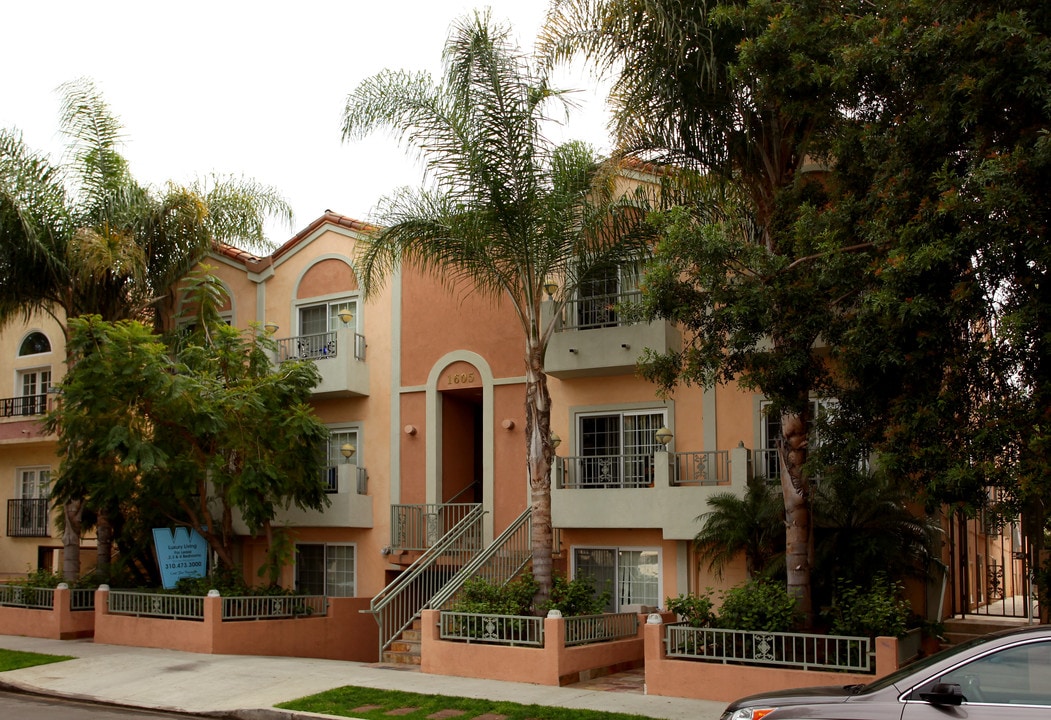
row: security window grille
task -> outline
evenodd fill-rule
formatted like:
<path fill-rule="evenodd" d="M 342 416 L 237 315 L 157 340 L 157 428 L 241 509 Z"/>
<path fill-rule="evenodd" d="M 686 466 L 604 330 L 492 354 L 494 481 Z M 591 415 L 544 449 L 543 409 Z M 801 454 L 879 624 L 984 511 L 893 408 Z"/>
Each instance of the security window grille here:
<path fill-rule="evenodd" d="M 581 280 L 578 287 L 579 298 L 576 321 L 578 327 L 584 329 L 616 326 L 622 322 L 619 306 L 639 289 L 639 270 L 636 263 L 622 267 L 607 265 L 593 268 Z"/>
<path fill-rule="evenodd" d="M 296 548 L 296 589 L 300 592 L 313 595 L 325 595 L 335 597 L 353 597 L 355 593 L 355 547 L 350 545 L 298 544 Z"/>
<path fill-rule="evenodd" d="M 644 411 L 638 412 L 580 416 L 579 444 L 581 484 L 632 487 L 648 486 L 652 481 L 653 454 L 660 446 L 656 439 L 656 431 L 665 424 L 665 412 Z"/>

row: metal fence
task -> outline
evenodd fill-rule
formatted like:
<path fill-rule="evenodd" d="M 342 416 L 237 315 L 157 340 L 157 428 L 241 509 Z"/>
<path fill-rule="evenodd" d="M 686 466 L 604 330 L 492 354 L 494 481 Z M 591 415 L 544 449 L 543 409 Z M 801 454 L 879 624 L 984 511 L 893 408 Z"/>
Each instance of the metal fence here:
<path fill-rule="evenodd" d="M 20 585 L 0 585 L 0 606 L 8 606 L 52 610 L 54 603 L 54 589 L 48 588 L 27 587 Z"/>
<path fill-rule="evenodd" d="M 654 455 L 628 455 L 565 456 L 553 459 L 559 467 L 560 486 L 565 489 L 642 488 L 654 486 Z"/>
<path fill-rule="evenodd" d="M 641 298 L 641 291 L 630 291 L 630 292 L 599 294 L 590 294 L 567 301 L 560 329 L 566 330 L 573 329 L 580 330 L 610 327 L 635 323 L 638 319 L 625 312 L 626 307 L 638 303 Z"/>
<path fill-rule="evenodd" d="M 571 646 L 580 645 L 617 640 L 638 635 L 638 615 L 634 613 L 617 613 L 596 615 L 567 617 L 564 622 L 565 628 L 565 646 Z"/>
<path fill-rule="evenodd" d="M 70 607 L 71 611 L 93 611 L 95 607 L 95 595 L 96 591 L 93 589 L 75 588 L 70 590 Z"/>
<path fill-rule="evenodd" d="M 336 332 L 327 332 L 318 334 L 307 335 L 280 339 L 276 341 L 278 362 L 283 362 L 287 360 L 306 359 L 320 360 L 336 357 L 339 352 Z M 353 343 L 353 353 L 356 360 L 364 361 L 366 357 L 366 343 L 365 336 L 354 332 Z"/>
<path fill-rule="evenodd" d="M 204 598 L 199 596 L 187 596 L 167 594 L 120 591 L 110 591 L 108 599 L 108 609 L 111 614 L 117 614 L 203 621 L 204 615 Z"/>
<path fill-rule="evenodd" d="M 477 508 L 479 504 L 469 503 L 444 504 L 391 504 L 391 546 L 397 550 L 422 551 L 431 547 Z M 481 550 L 481 536 L 470 536 L 476 543 L 474 550 Z"/>
<path fill-rule="evenodd" d="M 49 530 L 50 500 L 46 498 L 38 498 L 26 499 L 8 499 L 7 528 L 7 536 L 12 537 L 46 537 L 50 535 Z"/>
<path fill-rule="evenodd" d="M 665 640 L 668 657 L 692 659 L 711 662 L 785 667 L 809 670 L 825 670 L 875 673 L 874 652 L 869 638 L 858 637 L 734 630 L 711 628 L 696 628 L 683 624 L 668 624 L 666 628 Z"/>
<path fill-rule="evenodd" d="M 45 393 L 8 398 L 0 398 L 0 417 L 8 417 L 42 415 L 48 411 L 48 397 Z"/>
<path fill-rule="evenodd" d="M 328 607 L 327 597 L 322 595 L 310 596 L 243 596 L 222 598 L 222 621 L 280 619 L 295 618 L 326 615 Z"/>
<path fill-rule="evenodd" d="M 678 452 L 674 454 L 673 473 L 671 477 L 671 484 L 678 486 L 701 486 L 726 484 L 730 483 L 729 466 L 729 451 Z"/>
<path fill-rule="evenodd" d="M 496 644 L 512 646 L 529 646 L 542 647 L 544 643 L 544 619 L 540 617 L 507 615 L 468 613 L 444 611 L 440 613 L 439 634 L 441 639 L 458 641 Z"/>

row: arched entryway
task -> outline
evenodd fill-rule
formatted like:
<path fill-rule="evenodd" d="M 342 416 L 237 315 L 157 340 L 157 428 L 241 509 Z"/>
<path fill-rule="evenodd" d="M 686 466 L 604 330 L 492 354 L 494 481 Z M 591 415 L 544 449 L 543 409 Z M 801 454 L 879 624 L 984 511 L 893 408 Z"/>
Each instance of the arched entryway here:
<path fill-rule="evenodd" d="M 485 542 L 491 542 L 493 535 L 493 378 L 490 368 L 481 356 L 467 351 L 457 351 L 442 358 L 432 369 L 427 388 L 427 420 L 430 431 L 427 435 L 427 503 L 479 503 L 485 511 L 484 528 Z"/>

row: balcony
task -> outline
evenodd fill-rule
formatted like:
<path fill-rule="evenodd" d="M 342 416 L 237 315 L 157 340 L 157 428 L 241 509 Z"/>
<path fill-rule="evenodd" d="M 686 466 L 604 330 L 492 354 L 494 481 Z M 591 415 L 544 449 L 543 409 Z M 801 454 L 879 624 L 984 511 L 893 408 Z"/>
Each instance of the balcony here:
<path fill-rule="evenodd" d="M 48 526 L 50 499 L 8 499 L 7 536 L 12 537 L 50 537 Z"/>
<path fill-rule="evenodd" d="M 279 508 L 272 524 L 298 527 L 373 528 L 373 498 L 368 493 L 368 474 L 366 468 L 347 463 L 325 468 L 322 476 L 326 485 L 326 496 L 331 504 L 323 510 L 301 509 L 292 505 L 286 508 Z M 241 519 L 236 519 L 235 530 L 240 534 L 246 534 L 248 530 Z"/>
<path fill-rule="evenodd" d="M 48 394 L 37 394 L 24 396 L 7 398 L 0 398 L 0 418 L 22 418 L 43 415 L 49 410 Z"/>
<path fill-rule="evenodd" d="M 638 302 L 641 294 L 636 292 L 591 296 L 566 302 L 560 317 L 554 318 L 556 329 L 549 342 L 545 359 L 545 369 L 549 375 L 562 379 L 616 375 L 633 373 L 637 362 L 647 348 L 659 353 L 681 349 L 681 335 L 672 324 L 664 321 L 637 322 L 623 313 L 623 308 Z M 545 302 L 543 310 L 548 313 L 552 312 L 553 303 Z"/>
<path fill-rule="evenodd" d="M 749 472 L 749 451 L 742 447 L 728 451 L 724 450 L 671 453 L 661 450 L 650 456 L 639 455 L 576 457 L 556 457 L 553 470 L 552 495 L 552 519 L 555 528 L 660 528 L 667 539 L 691 540 L 700 528 L 695 518 L 706 510 L 708 497 L 717 492 L 743 492 Z"/>
<path fill-rule="evenodd" d="M 363 397 L 369 395 L 369 374 L 366 359 L 366 346 L 365 337 L 349 328 L 342 328 L 332 332 L 278 339 L 275 362 L 279 363 L 287 360 L 302 359 L 314 360 L 321 375 L 320 382 L 313 392 L 316 397 Z"/>

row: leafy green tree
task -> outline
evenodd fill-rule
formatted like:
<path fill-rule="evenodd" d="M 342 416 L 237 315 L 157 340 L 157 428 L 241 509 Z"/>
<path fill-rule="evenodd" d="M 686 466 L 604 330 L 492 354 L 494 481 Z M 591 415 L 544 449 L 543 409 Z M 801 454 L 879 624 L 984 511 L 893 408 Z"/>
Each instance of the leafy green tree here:
<path fill-rule="evenodd" d="M 748 578 L 767 574 L 783 559 L 785 535 L 783 502 L 764 477 L 752 477 L 743 497 L 731 492 L 714 493 L 708 500 L 710 510 L 697 518 L 704 525 L 694 538 L 694 544 L 700 558 L 708 561 L 710 570 L 721 576 L 724 569 L 740 555 L 744 555 Z"/>
<path fill-rule="evenodd" d="M 854 122 L 845 123 L 834 148 L 837 158 L 836 205 L 855 205 L 857 239 L 887 248 L 869 270 L 876 281 L 858 308 L 837 360 L 844 373 L 843 432 L 879 451 L 884 468 L 911 481 L 930 503 L 943 502 L 970 515 L 994 498 L 1007 518 L 1022 512 L 1033 563 L 1043 542 L 1051 500 L 1047 411 L 1051 397 L 1048 339 L 1051 335 L 1051 284 L 1047 282 L 1051 179 L 1051 19 L 1046 3 L 1026 0 L 1006 2 L 883 2 L 880 14 L 866 17 L 843 82 L 862 89 L 851 109 Z"/>
<path fill-rule="evenodd" d="M 767 396 L 784 435 L 778 443 L 782 492 L 785 501 L 787 582 L 807 622 L 812 622 L 810 517 L 811 485 L 806 469 L 811 393 L 822 393 L 830 384 L 823 343 L 834 342 L 845 304 L 858 294 L 856 279 L 865 260 L 857 255 L 871 246 L 855 242 L 849 232 L 827 230 L 819 215 L 827 197 L 821 179 L 807 167 L 825 156 L 828 139 L 841 115 L 840 89 L 834 84 L 842 40 L 852 32 L 853 3 L 750 2 L 694 0 L 560 0 L 550 10 L 540 49 L 554 63 L 583 53 L 602 72 L 616 73 L 611 98 L 619 152 L 669 162 L 701 173 L 706 183 L 727 185 L 721 205 L 704 204 L 663 218 L 665 238 L 658 250 L 659 268 L 647 283 L 650 314 L 676 320 L 688 333 L 684 351 L 653 360 L 646 374 L 667 390 L 679 382 L 736 383 Z"/>
<path fill-rule="evenodd" d="M 199 530 L 226 568 L 235 567 L 233 522 L 237 513 L 253 534 L 263 533 L 274 546 L 272 522 L 279 508 L 291 505 L 318 510 L 327 504 L 322 477 L 322 449 L 328 433 L 308 403 L 320 375 L 311 361 L 289 361 L 273 369 L 269 358 L 273 343 L 256 328 L 245 332 L 222 323 L 216 309 L 223 293 L 216 278 L 195 279 L 190 292 L 196 312 L 194 330 L 173 349 L 138 321 L 107 322 L 96 316 L 69 319 L 69 350 L 73 363 L 61 385 L 63 400 L 45 419 L 48 430 L 57 434 L 62 460 L 53 490 L 58 501 L 85 497 L 91 506 L 159 509 L 170 524 Z"/>
<path fill-rule="evenodd" d="M 525 440 L 533 523 L 532 571 L 539 587 L 538 604 L 546 600 L 552 584 L 550 399 L 544 365 L 545 350 L 555 325 L 541 314 L 545 281 L 556 278 L 561 286 L 554 302 L 556 316 L 591 267 L 643 257 L 648 247 L 634 234 L 642 220 L 640 196 L 615 196 L 611 176 L 604 174 L 590 150 L 577 142 L 554 147 L 542 134 L 548 106 L 563 95 L 549 85 L 548 77 L 511 43 L 508 28 L 490 23 L 488 15 L 475 15 L 454 22 L 444 49 L 444 73 L 438 85 L 426 74 L 385 71 L 361 83 L 349 96 L 344 114 L 343 139 L 357 138 L 385 127 L 421 156 L 433 185 L 425 189 L 407 189 L 381 202 L 379 229 L 366 245 L 358 264 L 366 293 L 374 293 L 401 262 L 442 277 L 452 287 L 467 288 L 509 303 L 521 327 L 526 368 Z"/>
<path fill-rule="evenodd" d="M 68 140 L 67 162 L 59 166 L 26 146 L 17 130 L 0 130 L 0 327 L 17 315 L 41 310 L 60 321 L 94 313 L 110 321 L 147 317 L 160 329 L 175 307 L 173 288 L 206 253 L 221 242 L 248 247 L 265 247 L 264 222 L 272 215 L 291 220 L 291 210 L 274 190 L 242 178 L 213 178 L 188 185 L 169 183 L 160 190 L 143 186 L 134 179 L 120 150 L 122 126 L 91 81 L 82 79 L 62 85 L 60 128 Z M 84 503 L 72 496 L 64 508 L 64 574 L 72 579 L 79 575 L 79 544 Z M 99 567 L 104 573 L 109 564 L 112 508 L 88 508 L 98 516 Z"/>

